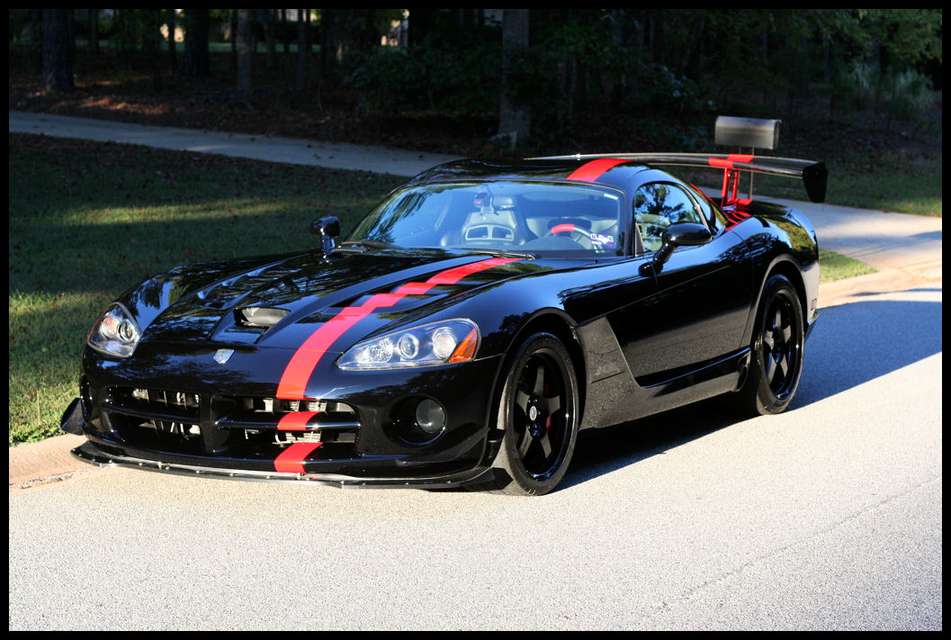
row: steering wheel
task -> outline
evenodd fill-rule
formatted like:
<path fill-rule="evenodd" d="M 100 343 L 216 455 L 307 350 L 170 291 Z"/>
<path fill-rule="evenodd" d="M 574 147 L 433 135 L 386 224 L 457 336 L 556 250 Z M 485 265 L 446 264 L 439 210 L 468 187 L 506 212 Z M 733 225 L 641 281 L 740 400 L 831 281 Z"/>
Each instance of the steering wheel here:
<path fill-rule="evenodd" d="M 595 247 L 591 233 L 585 229 L 572 223 L 559 223 L 551 227 L 548 231 L 547 235 L 553 236 L 563 234 L 571 234 L 571 239 L 576 242 L 584 248 L 592 251 Z M 574 237 L 574 234 L 578 234 L 579 238 Z M 581 241 L 583 238 L 584 242 Z"/>

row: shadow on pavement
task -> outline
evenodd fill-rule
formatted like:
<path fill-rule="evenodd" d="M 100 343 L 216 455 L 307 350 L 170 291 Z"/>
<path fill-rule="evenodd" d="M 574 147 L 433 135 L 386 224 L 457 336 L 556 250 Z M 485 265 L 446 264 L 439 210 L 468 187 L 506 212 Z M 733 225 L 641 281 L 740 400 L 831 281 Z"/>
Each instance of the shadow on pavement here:
<path fill-rule="evenodd" d="M 923 232 L 919 233 L 908 236 L 909 239 L 921 241 L 928 240 L 942 240 L 942 230 L 933 230 L 935 231 Z"/>
<path fill-rule="evenodd" d="M 904 367 L 941 351 L 941 303 L 934 301 L 869 300 L 820 309 L 819 321 L 807 344 L 804 371 L 796 397 L 789 410 L 793 411 Z M 605 429 L 585 431 L 579 437 L 571 467 L 563 482 L 562 487 L 578 484 L 645 459 L 732 425 L 739 421 L 726 408 L 719 397 L 644 419 Z M 941 291 L 925 288 L 911 291 Z"/>

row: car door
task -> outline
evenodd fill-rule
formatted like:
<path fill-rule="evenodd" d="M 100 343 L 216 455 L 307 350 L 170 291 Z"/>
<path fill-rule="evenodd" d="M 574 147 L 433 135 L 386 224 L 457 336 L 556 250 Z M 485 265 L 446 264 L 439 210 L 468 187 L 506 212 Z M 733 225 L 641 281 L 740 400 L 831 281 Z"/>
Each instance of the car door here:
<path fill-rule="evenodd" d="M 712 226 L 699 201 L 693 198 L 685 186 L 667 181 L 653 181 L 641 185 L 635 192 L 632 205 L 634 221 L 644 251 L 651 255 L 660 248 L 663 231 L 672 224 L 690 222 L 706 224 L 713 234 L 711 241 L 699 246 L 676 248 L 661 268 L 652 270 L 656 284 L 654 294 L 640 304 L 617 311 L 610 319 L 632 373 L 642 386 L 670 378 L 739 349 L 752 295 L 752 270 L 739 245 L 739 237 L 730 231 Z"/>

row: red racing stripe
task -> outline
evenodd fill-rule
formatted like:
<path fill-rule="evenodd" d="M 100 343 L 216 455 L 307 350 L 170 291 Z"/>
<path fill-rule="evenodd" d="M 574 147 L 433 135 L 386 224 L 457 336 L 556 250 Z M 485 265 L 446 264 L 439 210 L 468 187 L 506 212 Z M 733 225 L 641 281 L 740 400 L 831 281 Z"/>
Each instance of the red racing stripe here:
<path fill-rule="evenodd" d="M 306 431 L 309 420 L 318 414 L 315 412 L 291 412 L 283 415 L 277 426 L 278 431 Z"/>
<path fill-rule="evenodd" d="M 322 442 L 301 442 L 292 444 L 274 459 L 274 463 L 275 471 L 279 472 L 296 473 L 301 474 L 305 473 L 304 463 L 310 454 L 322 445 Z"/>
<path fill-rule="evenodd" d="M 276 395 L 280 399 L 305 399 L 305 388 L 310 376 L 323 354 L 344 332 L 365 316 L 370 314 L 371 310 L 358 307 L 346 307 L 342 311 L 315 330 L 296 351 L 283 372 Z"/>
<path fill-rule="evenodd" d="M 567 180 L 572 180 L 593 182 L 613 167 L 628 162 L 628 160 L 616 158 L 602 158 L 590 161 L 579 167 L 567 176 Z"/>
<path fill-rule="evenodd" d="M 407 295 L 423 295 L 436 285 L 454 285 L 465 277 L 498 266 L 520 260 L 516 258 L 491 258 L 456 267 L 440 272 L 431 277 L 424 283 L 412 282 L 399 287 L 393 293 L 375 294 L 358 306 L 344 308 L 314 331 L 295 352 L 283 373 L 277 389 L 276 398 L 287 400 L 301 400 L 308 399 L 305 394 L 307 384 L 321 358 L 338 338 L 360 320 L 368 316 L 376 309 L 391 307 Z"/>
<path fill-rule="evenodd" d="M 425 282 L 410 282 L 398 287 L 394 293 L 404 295 L 424 295 L 435 285 Z"/>
<path fill-rule="evenodd" d="M 457 283 L 466 276 L 519 260 L 518 258 L 491 258 L 481 261 L 470 263 L 438 273 L 427 280 L 427 283 L 434 285 L 452 285 Z"/>

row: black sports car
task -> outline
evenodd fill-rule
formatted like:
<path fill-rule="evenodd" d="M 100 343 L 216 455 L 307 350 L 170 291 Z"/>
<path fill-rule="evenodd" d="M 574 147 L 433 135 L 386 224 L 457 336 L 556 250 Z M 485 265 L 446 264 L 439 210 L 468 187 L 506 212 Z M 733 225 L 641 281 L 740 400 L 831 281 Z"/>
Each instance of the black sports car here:
<path fill-rule="evenodd" d="M 609 426 L 724 393 L 746 414 L 778 413 L 787 407 L 799 386 L 805 339 L 817 318 L 818 252 L 815 230 L 802 214 L 780 205 L 737 197 L 739 171 L 800 176 L 814 201 L 824 198 L 825 168 L 807 161 L 745 155 L 623 154 L 608 157 L 536 159 L 512 165 L 464 160 L 431 168 L 391 193 L 337 246 L 338 222 L 330 216 L 314 223 L 321 245 L 312 251 L 174 268 L 126 291 L 92 326 L 84 353 L 80 395 L 63 414 L 62 429 L 88 438 L 74 453 L 87 461 L 210 475 L 308 480 L 343 485 L 479 486 L 512 493 L 543 494 L 554 488 L 567 471 L 579 430 Z M 657 167 L 672 165 L 723 167 L 725 185 L 719 202 Z"/>

